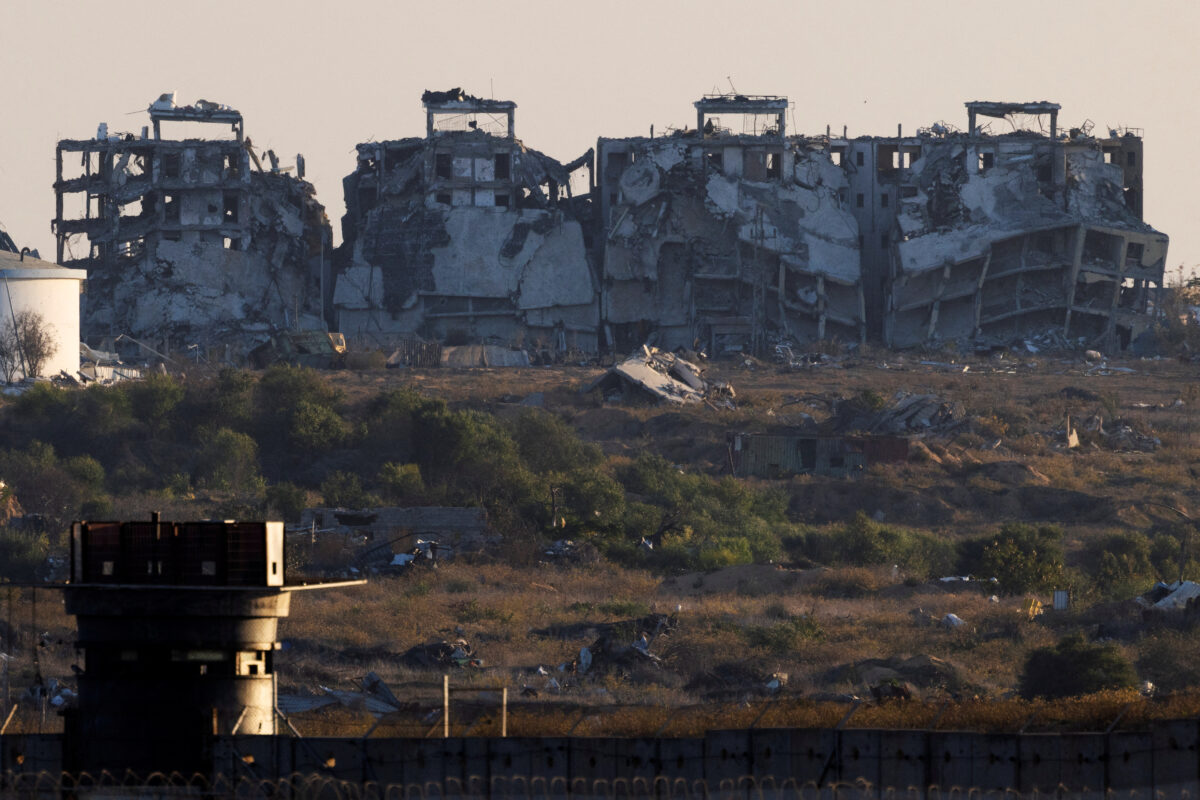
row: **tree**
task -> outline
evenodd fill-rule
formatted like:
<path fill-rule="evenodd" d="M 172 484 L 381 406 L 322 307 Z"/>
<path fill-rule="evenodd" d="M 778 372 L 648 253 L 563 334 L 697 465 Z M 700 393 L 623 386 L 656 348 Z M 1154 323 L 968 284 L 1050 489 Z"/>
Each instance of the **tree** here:
<path fill-rule="evenodd" d="M 1036 527 L 1019 523 L 1007 523 L 995 536 L 963 542 L 960 565 L 964 571 L 982 577 L 995 577 L 1003 591 L 1014 594 L 1053 588 L 1055 583 L 1063 579 L 1064 561 L 1061 529 L 1054 526 Z"/>
<path fill-rule="evenodd" d="M 55 335 L 55 328 L 37 311 L 27 309 L 18 312 L 10 323 L 12 333 L 18 348 L 20 357 L 24 363 L 24 373 L 27 377 L 40 375 L 46 364 L 59 350 Z"/>
<path fill-rule="evenodd" d="M 1064 637 L 1056 646 L 1035 649 L 1028 657 L 1020 681 L 1020 693 L 1027 699 L 1038 697 L 1059 698 L 1090 694 L 1104 690 L 1130 688 L 1136 685 L 1137 679 L 1133 667 L 1120 650 L 1114 644 L 1094 644 L 1086 642 L 1079 634 Z"/>
<path fill-rule="evenodd" d="M 0 325 L 0 373 L 6 383 L 11 383 L 15 380 L 16 376 L 22 365 L 22 358 L 20 354 L 19 345 L 11 324 Z"/>

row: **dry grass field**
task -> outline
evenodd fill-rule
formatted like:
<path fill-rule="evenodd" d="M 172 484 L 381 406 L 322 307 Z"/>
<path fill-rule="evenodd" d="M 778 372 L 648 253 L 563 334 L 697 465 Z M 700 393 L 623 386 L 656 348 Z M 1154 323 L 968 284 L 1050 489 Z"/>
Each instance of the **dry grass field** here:
<path fill-rule="evenodd" d="M 807 370 L 747 358 L 711 363 L 707 375 L 734 385 L 737 409 L 623 404 L 579 391 L 602 369 L 596 366 L 515 369 L 347 371 L 326 374 L 347 405 L 366 403 L 388 389 L 406 388 L 506 420 L 522 412 L 521 399 L 540 391 L 545 406 L 618 467 L 651 452 L 686 471 L 717 477 L 727 473 L 726 434 L 785 430 L 810 415 L 820 421 L 834 398 L 920 393 L 962 404 L 970 423 L 951 433 L 924 437 L 928 450 L 901 464 L 874 465 L 858 478 L 799 476 L 777 481 L 746 479 L 751 486 L 786 493 L 788 522 L 805 530 L 836 534 L 857 515 L 954 543 L 992 533 L 1007 522 L 1061 528 L 1065 563 L 1060 582 L 1073 593 L 1069 610 L 1030 614 L 1030 598 L 1050 604 L 1048 589 L 1004 594 L 986 580 L 949 583 L 893 565 L 825 564 L 788 552 L 774 563 L 732 565 L 709 571 L 663 572 L 604 560 L 551 559 L 542 552 L 555 533 L 547 530 L 507 541 L 490 554 L 373 578 L 367 587 L 299 596 L 280 632 L 285 644 L 276 661 L 282 693 L 321 694 L 322 687 L 356 691 L 367 672 L 377 673 L 411 708 L 383 722 L 380 731 L 420 731 L 422 715 L 436 704 L 443 670 L 457 688 L 510 689 L 510 733 L 677 733 L 717 726 L 838 723 L 855 697 L 866 700 L 852 724 L 1048 729 L 1107 725 L 1125 708 L 1124 724 L 1200 711 L 1200 667 L 1193 664 L 1200 633 L 1192 612 L 1146 615 L 1130 598 L 1160 580 L 1200 579 L 1200 544 L 1185 517 L 1200 518 L 1200 396 L 1197 365 L 1168 360 L 1113 360 L 1103 369 L 1073 353 L 956 358 L 945 353 L 923 355 L 864 350 Z M 1116 646 L 1156 695 L 1116 692 L 1081 701 L 1025 701 L 1015 697 L 1026 655 L 1073 633 Z M 1138 573 L 1130 586 L 1097 583 L 1104 542 L 1117 536 L 1171 537 L 1158 552 L 1158 575 Z M 72 624 L 51 592 L 38 592 L 39 669 L 46 675 L 70 676 Z M 466 639 L 481 665 L 441 668 L 415 666 L 408 652 L 421 644 Z M 176 514 L 204 512 L 203 500 L 133 494 L 113 499 L 116 513 L 140 515 L 149 502 Z M 361 709 L 345 708 L 297 721 L 314 731 L 359 733 L 373 722 Z M 461 729 L 485 733 L 496 723 L 495 697 L 485 692 L 478 701 L 465 700 Z M 1122 427 L 1159 442 L 1152 450 L 1126 449 L 1084 426 L 1095 417 L 1109 433 Z M 33 625 L 28 590 L 11 602 L 17 639 L 29 643 Z M 872 701 L 871 687 L 904 687 L 911 701 Z M 1061 435 L 1068 414 L 1080 426 L 1081 446 L 1067 450 Z M 30 678 L 34 667 L 28 658 L 14 659 L 14 686 Z M 642 633 L 648 634 L 650 658 L 627 652 Z M 582 647 L 597 651 L 589 671 L 578 669 Z M 950 613 L 963 622 L 955 628 L 943 623 Z"/>

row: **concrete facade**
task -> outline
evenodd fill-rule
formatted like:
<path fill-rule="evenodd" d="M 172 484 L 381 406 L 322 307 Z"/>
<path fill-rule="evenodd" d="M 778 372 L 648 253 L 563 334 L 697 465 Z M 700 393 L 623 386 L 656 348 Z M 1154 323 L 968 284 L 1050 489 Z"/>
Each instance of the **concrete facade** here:
<path fill-rule="evenodd" d="M 331 236 L 324 210 L 315 200 L 313 187 L 303 180 L 303 158 L 298 156 L 293 177 L 270 150 L 265 168 L 244 132 L 242 115 L 230 107 L 202 100 L 190 106 L 176 106 L 173 94 L 164 95 L 148 108 L 154 133 L 144 126 L 140 135 L 110 133 L 103 123 L 94 138 L 57 143 L 56 213 L 57 263 L 89 270 L 88 292 L 82 305 L 82 333 L 93 344 L 125 333 L 166 353 L 198 347 L 204 350 L 230 344 L 236 354 L 247 351 L 278 329 L 323 328 L 322 305 Z M 162 139 L 163 122 L 177 127 L 203 125 L 205 131 L 229 130 L 226 138 Z"/>
<path fill-rule="evenodd" d="M 515 102 L 480 99 L 457 90 L 425 93 L 426 137 L 359 144 L 357 170 L 344 180 L 346 206 L 333 305 L 339 329 L 351 339 L 377 343 L 405 337 L 435 338 L 452 345 L 478 342 L 566 350 L 596 351 L 598 289 L 580 216 L 588 211 L 587 199 L 570 197 L 570 172 L 592 164 L 590 152 L 566 166 L 526 146 L 514 136 Z"/>

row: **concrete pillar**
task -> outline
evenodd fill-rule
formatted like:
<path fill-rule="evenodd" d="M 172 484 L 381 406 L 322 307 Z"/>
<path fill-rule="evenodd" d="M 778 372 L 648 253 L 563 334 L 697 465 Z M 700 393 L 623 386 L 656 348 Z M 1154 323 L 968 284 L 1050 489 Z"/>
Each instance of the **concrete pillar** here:
<path fill-rule="evenodd" d="M 1005 792 L 1018 784 L 1018 738 L 1008 734 L 987 734 L 974 736 L 972 760 L 972 787 L 988 791 Z"/>

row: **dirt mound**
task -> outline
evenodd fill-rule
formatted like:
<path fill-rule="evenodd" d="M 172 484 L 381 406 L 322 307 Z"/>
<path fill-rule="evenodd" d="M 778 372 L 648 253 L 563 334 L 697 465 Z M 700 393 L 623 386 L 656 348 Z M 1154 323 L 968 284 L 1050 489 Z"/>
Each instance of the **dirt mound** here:
<path fill-rule="evenodd" d="M 746 595 L 778 594 L 793 591 L 814 581 L 823 570 L 819 569 L 805 570 L 794 570 L 775 565 L 739 565 L 720 569 L 710 572 L 687 573 L 666 580 L 658 587 L 661 594 L 694 596 L 698 595 L 734 593 Z"/>
<path fill-rule="evenodd" d="M 1015 461 L 998 461 L 978 465 L 973 471 L 1001 484 L 1009 486 L 1048 486 L 1051 482 L 1049 478 L 1029 465 Z"/>
<path fill-rule="evenodd" d="M 942 659 L 927 655 L 906 656 L 898 655 L 887 659 L 868 659 L 836 667 L 824 676 L 827 681 L 834 683 L 874 686 L 891 682 L 907 683 L 921 689 L 939 689 L 947 691 L 957 691 L 964 686 L 960 671 L 956 666 Z"/>

